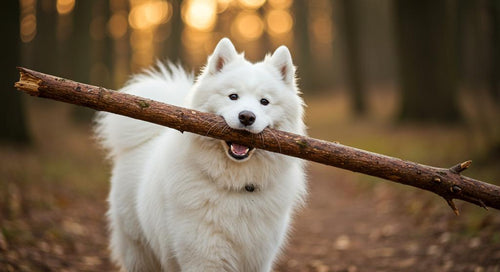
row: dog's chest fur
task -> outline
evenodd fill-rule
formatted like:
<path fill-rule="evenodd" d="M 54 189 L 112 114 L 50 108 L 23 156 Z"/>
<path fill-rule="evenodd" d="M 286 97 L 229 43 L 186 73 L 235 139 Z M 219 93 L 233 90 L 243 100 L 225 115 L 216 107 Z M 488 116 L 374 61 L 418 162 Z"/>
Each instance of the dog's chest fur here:
<path fill-rule="evenodd" d="M 214 254 L 226 262 L 236 271 L 260 271 L 269 255 L 274 255 L 280 250 L 280 246 L 285 238 L 285 229 L 289 222 L 291 210 L 304 192 L 304 188 L 292 183 L 301 170 L 301 166 L 287 163 L 274 163 L 272 171 L 263 171 L 260 163 L 250 170 L 246 164 L 245 170 L 214 165 L 217 161 L 212 152 L 201 154 L 196 158 L 192 158 L 189 148 L 179 150 L 175 159 L 160 151 L 162 145 L 155 144 L 158 148 L 151 160 L 157 161 L 152 168 L 146 169 L 146 177 L 139 190 L 138 209 L 146 240 L 152 241 L 153 251 L 161 253 L 167 251 L 154 241 L 166 233 L 172 245 L 182 244 L 187 238 L 197 240 L 195 236 L 200 235 L 200 246 L 219 254 Z M 178 143 L 171 138 L 163 144 L 180 146 L 187 136 L 183 134 L 183 138 L 177 137 Z M 183 165 L 184 172 L 171 173 L 168 169 L 177 169 L 177 165 Z M 252 184 L 256 187 L 252 193 L 245 189 L 246 184 Z M 280 176 L 267 176 L 271 173 Z M 265 178 L 273 179 L 266 183 Z M 233 186 L 225 186 L 229 182 Z M 157 214 L 150 213 L 153 209 Z M 200 163 L 206 166 L 201 168 Z"/>

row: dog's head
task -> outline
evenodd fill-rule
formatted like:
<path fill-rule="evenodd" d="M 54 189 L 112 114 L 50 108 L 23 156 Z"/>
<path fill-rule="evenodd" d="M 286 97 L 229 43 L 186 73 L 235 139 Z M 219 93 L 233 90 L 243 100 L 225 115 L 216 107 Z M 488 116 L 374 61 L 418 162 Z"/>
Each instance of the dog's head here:
<path fill-rule="evenodd" d="M 230 128 L 244 130 L 256 134 L 260 133 L 267 127 L 303 134 L 305 129 L 302 120 L 303 110 L 303 102 L 298 93 L 295 76 L 295 69 L 293 65 L 291 55 L 287 47 L 281 46 L 271 55 L 266 57 L 263 61 L 254 64 L 247 61 L 242 54 L 238 54 L 230 40 L 225 38 L 219 42 L 198 79 L 194 89 L 189 98 L 189 106 L 199 110 L 214 113 L 222 116 Z M 222 141 L 223 147 L 230 158 L 235 161 L 247 161 L 254 152 L 254 148 L 241 145 L 234 143 Z"/>

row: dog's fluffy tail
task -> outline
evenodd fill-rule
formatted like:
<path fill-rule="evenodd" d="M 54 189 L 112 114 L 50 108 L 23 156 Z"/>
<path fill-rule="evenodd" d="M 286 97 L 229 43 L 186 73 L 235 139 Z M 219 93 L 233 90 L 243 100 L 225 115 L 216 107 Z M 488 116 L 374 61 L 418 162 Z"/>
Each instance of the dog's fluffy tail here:
<path fill-rule="evenodd" d="M 141 74 L 133 76 L 120 91 L 127 93 L 179 106 L 182 106 L 185 98 L 193 83 L 194 78 L 192 74 L 187 73 L 182 67 L 169 63 L 165 65 L 159 62 L 156 67 Z M 105 112 L 101 112 L 96 115 L 95 135 L 103 147 L 108 150 L 110 158 L 114 158 L 122 153 L 135 148 L 147 142 L 152 139 L 163 131 L 164 127 L 143 121 Z"/>

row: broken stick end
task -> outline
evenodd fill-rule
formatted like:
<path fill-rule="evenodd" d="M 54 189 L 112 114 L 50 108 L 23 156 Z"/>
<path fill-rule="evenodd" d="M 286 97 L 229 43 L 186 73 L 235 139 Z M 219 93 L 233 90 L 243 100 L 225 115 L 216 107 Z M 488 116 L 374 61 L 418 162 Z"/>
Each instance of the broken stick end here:
<path fill-rule="evenodd" d="M 14 87 L 21 91 L 28 93 L 30 95 L 35 96 L 39 96 L 39 90 L 40 84 L 42 81 L 41 79 L 36 77 L 30 73 L 28 72 L 30 71 L 22 67 L 17 67 L 18 70 L 20 74 L 20 78 L 18 82 L 15 82 Z"/>

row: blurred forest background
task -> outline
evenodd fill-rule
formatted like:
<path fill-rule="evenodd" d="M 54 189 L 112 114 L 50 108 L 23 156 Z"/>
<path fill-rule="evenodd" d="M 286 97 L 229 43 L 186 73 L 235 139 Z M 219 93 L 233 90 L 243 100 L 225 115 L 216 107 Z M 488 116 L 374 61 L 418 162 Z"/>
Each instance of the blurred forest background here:
<path fill-rule="evenodd" d="M 340 142 L 368 150 L 436 166 L 447 167 L 467 159 L 475 160 L 468 175 L 500 185 L 500 6 L 500 0 L 142 0 L 9 0 L 2 4 L 2 60 L 0 79 L 0 202 L 0 271 L 105 271 L 112 268 L 106 248 L 105 210 L 109 168 L 91 135 L 92 111 L 56 102 L 31 98 L 21 94 L 12 87 L 18 76 L 15 66 L 22 66 L 78 81 L 115 89 L 123 85 L 130 75 L 150 66 L 157 60 L 178 62 L 196 74 L 221 37 L 229 37 L 249 60 L 257 61 L 282 44 L 290 47 L 307 107 L 307 122 L 312 137 Z M 462 204 L 463 215 L 455 218 L 442 201 L 425 192 L 363 176 L 311 164 L 311 200 L 307 209 L 298 216 L 297 230 L 283 259 L 276 268 L 281 271 L 428 271 L 500 271 L 500 217 L 497 210 L 487 212 Z"/>
<path fill-rule="evenodd" d="M 91 0 L 22 0 L 5 3 L 3 12 L 9 23 L 4 24 L 4 59 L 2 83 L 9 87 L 17 77 L 11 67 L 21 65 L 74 80 L 116 89 L 124 83 L 131 73 L 136 73 L 158 60 L 179 61 L 190 70 L 198 71 L 218 40 L 226 36 L 233 40 L 237 48 L 253 61 L 262 59 L 264 54 L 283 44 L 287 45 L 293 53 L 301 86 L 307 96 L 315 94 L 326 95 L 343 90 L 350 100 L 350 107 L 356 115 L 370 115 L 370 95 L 377 90 L 391 90 L 397 98 L 393 119 L 443 123 L 469 121 L 471 113 L 481 121 L 481 129 L 498 153 L 499 139 L 498 125 L 491 128 L 486 119 L 492 108 L 500 104 L 500 4 L 498 0 L 414 1 L 326 0 L 304 1 L 280 0 L 189 0 L 181 1 L 111 0 L 107 1 Z M 28 138 L 9 129 L 2 130 L 1 139 L 10 136 L 19 140 Z M 479 107 L 467 109 L 461 100 L 465 95 L 467 102 Z M 11 114 L 4 115 L 12 119 L 22 107 L 15 106 Z M 10 126 L 22 125 L 22 118 L 17 118 Z M 8 101 L 20 100 L 9 93 Z"/>

